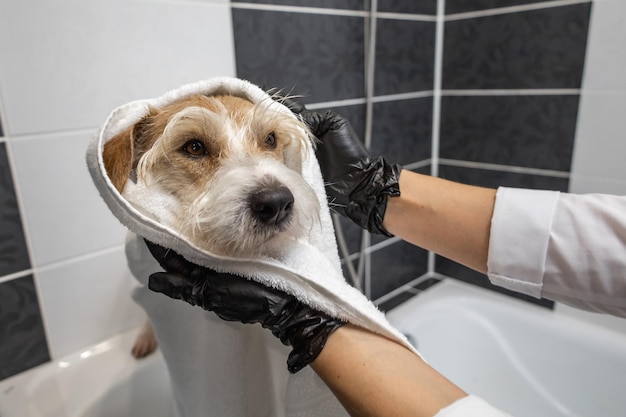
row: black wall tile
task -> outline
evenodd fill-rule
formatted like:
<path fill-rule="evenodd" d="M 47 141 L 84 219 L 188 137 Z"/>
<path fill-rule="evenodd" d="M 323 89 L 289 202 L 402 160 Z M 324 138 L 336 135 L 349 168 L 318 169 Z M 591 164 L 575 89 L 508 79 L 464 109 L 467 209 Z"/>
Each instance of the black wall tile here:
<path fill-rule="evenodd" d="M 0 143 L 0 276 L 25 270 L 30 268 L 30 263 L 23 229 L 7 155 L 6 147 L 5 143 Z"/>
<path fill-rule="evenodd" d="M 401 286 L 421 276 L 427 272 L 428 256 L 428 252 L 406 242 L 401 241 L 376 251 L 371 254 L 371 298 L 376 299 Z"/>
<path fill-rule="evenodd" d="M 381 95 L 432 90 L 434 86 L 435 23 L 403 20 L 377 19 L 377 28 L 376 51 L 374 82 L 374 95 Z"/>
<path fill-rule="evenodd" d="M 497 8 L 529 4 L 543 2 L 547 0 L 446 0 L 446 14 L 474 11 Z"/>
<path fill-rule="evenodd" d="M 371 154 L 376 156 L 383 155 L 391 162 L 398 163 L 403 165 L 431 158 L 432 152 L 432 97 L 421 98 L 375 103 L 373 107 L 372 135 Z"/>
<path fill-rule="evenodd" d="M 49 354 L 35 288 L 33 276 L 26 276 L 0 284 L 0 380 L 11 376 L 51 360 Z"/>
<path fill-rule="evenodd" d="M 440 146 L 440 157 L 444 158 L 563 171 L 570 171 L 579 99 L 578 95 L 557 96 L 553 95 L 535 96 L 521 96 L 448 96 L 442 98 Z"/>
<path fill-rule="evenodd" d="M 377 10 L 381 12 L 416 14 L 421 14 L 436 15 L 437 9 L 437 0 L 379 0 L 377 6 Z"/>
<path fill-rule="evenodd" d="M 580 4 L 569 6 L 548 8 L 538 10 L 445 22 L 443 73 L 443 89 L 517 89 L 540 88 L 580 88 L 584 63 L 590 8 L 591 4 Z"/>
<path fill-rule="evenodd" d="M 535 189 L 540 189 L 567 192 L 569 183 L 568 178 L 508 172 L 480 169 L 446 165 L 442 163 L 439 167 L 439 176 L 446 179 L 467 184 L 491 188 L 497 188 L 501 186 L 508 187 Z"/>
<path fill-rule="evenodd" d="M 263 4 L 282 5 L 308 7 L 315 7 L 339 9 L 360 10 L 369 10 L 369 0 L 246 0 L 242 2 L 236 1 L 232 1 L 232 3 L 246 3 Z"/>
<path fill-rule="evenodd" d="M 232 9 L 233 20 L 237 76 L 267 88 L 278 88 L 289 94 L 303 95 L 302 102 L 307 103 L 364 97 L 364 19 L 359 17 L 261 11 L 255 10 Z"/>

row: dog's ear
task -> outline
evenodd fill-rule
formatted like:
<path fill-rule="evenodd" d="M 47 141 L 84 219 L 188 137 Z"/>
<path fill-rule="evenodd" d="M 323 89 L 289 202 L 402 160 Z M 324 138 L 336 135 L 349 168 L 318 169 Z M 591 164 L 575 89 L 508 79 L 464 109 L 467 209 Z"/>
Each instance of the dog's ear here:
<path fill-rule="evenodd" d="M 111 139 L 104 145 L 103 158 L 106 171 L 115 188 L 121 193 L 130 175 L 133 168 L 135 157 L 135 144 L 145 132 L 151 119 L 149 114 L 137 123 L 117 135 Z"/>

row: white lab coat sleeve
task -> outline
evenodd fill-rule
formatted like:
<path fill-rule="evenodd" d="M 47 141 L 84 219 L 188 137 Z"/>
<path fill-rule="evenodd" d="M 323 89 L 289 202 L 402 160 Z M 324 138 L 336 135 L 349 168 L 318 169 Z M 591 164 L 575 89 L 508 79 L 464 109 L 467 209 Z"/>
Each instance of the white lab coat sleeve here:
<path fill-rule="evenodd" d="M 511 417 L 511 415 L 495 408 L 480 398 L 472 395 L 469 395 L 440 410 L 434 417 Z"/>
<path fill-rule="evenodd" d="M 590 194 L 580 195 L 546 191 L 506 188 L 498 188 L 491 226 L 488 260 L 488 275 L 491 282 L 502 287 L 539 298 L 543 297 L 579 308 L 626 317 L 626 197 L 600 194 Z"/>

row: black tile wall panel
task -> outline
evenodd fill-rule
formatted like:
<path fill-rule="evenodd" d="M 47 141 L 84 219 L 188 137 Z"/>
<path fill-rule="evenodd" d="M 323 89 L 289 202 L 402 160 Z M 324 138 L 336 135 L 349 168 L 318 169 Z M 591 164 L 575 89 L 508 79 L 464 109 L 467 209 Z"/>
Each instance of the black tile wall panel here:
<path fill-rule="evenodd" d="M 544 2 L 547 0 L 446 0 L 445 6 L 446 10 L 446 14 L 467 12 L 472 11 L 476 11 L 497 8 L 514 6 L 525 5 L 536 3 Z"/>
<path fill-rule="evenodd" d="M 411 14 L 421 14 L 436 15 L 437 11 L 437 0 L 379 0 L 377 4 L 377 10 L 380 12 L 400 13 Z"/>
<path fill-rule="evenodd" d="M 256 10 L 232 9 L 237 76 L 267 88 L 277 88 L 289 94 L 303 95 L 300 101 L 307 103 L 364 97 L 364 17 L 262 11 Z"/>
<path fill-rule="evenodd" d="M 583 71 L 589 18 L 591 5 L 587 3 L 568 6 L 548 8 L 530 11 L 451 21 L 445 23 L 442 87 L 446 89 L 485 89 L 580 88 Z"/>
<path fill-rule="evenodd" d="M 554 302 L 549 300 L 539 299 L 505 289 L 501 287 L 491 284 L 487 276 L 441 256 L 436 256 L 435 267 L 435 271 L 446 276 L 450 277 L 504 294 L 539 305 L 550 308 L 554 307 Z"/>
<path fill-rule="evenodd" d="M 361 10 L 369 10 L 370 0 L 247 0 L 243 2 L 233 1 L 232 4 L 243 3 L 264 4 L 309 7 L 314 7 L 338 9 Z"/>
<path fill-rule="evenodd" d="M 442 98 L 440 142 L 440 158 L 452 159 L 562 171 L 570 171 L 579 99 L 579 95 L 543 95 L 533 96 L 519 95 L 517 96 L 447 96 Z"/>
<path fill-rule="evenodd" d="M 30 264 L 20 212 L 18 206 L 5 143 L 0 143 L 0 276 L 22 271 L 30 268 Z"/>
<path fill-rule="evenodd" d="M 432 158 L 432 97 L 420 98 L 374 103 L 372 119 L 372 133 L 371 154 L 376 156 L 383 155 L 391 162 L 404 165 Z"/>
<path fill-rule="evenodd" d="M 435 23 L 405 20 L 377 19 L 376 51 L 374 81 L 374 95 L 383 95 L 430 90 L 434 89 Z"/>
<path fill-rule="evenodd" d="M 33 278 L 31 275 L 0 283 L 0 380 L 11 376 L 46 362 L 50 360 L 45 334 Z"/>
<path fill-rule="evenodd" d="M 509 172 L 454 166 L 446 165 L 442 163 L 439 167 L 439 176 L 445 179 L 466 184 L 491 188 L 497 188 L 501 186 L 508 187 L 534 189 L 540 189 L 567 192 L 569 184 L 568 178 L 523 173 Z"/>
<path fill-rule="evenodd" d="M 428 256 L 428 252 L 411 244 L 401 241 L 395 243 L 376 251 L 371 254 L 371 298 L 376 299 L 401 286 L 421 276 L 427 272 Z"/>

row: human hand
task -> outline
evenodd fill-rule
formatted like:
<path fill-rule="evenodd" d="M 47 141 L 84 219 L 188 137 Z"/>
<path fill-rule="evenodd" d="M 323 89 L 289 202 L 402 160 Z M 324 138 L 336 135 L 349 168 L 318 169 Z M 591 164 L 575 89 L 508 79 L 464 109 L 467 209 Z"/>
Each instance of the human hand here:
<path fill-rule="evenodd" d="M 383 157 L 372 158 L 347 120 L 341 116 L 330 111 L 324 113 L 305 110 L 301 110 L 299 114 L 320 142 L 317 147 L 316 154 L 325 183 L 326 191 L 330 199 L 331 208 L 343 215 L 348 217 L 359 226 L 373 233 L 391 236 L 382 226 L 388 197 L 396 197 L 400 195 L 398 183 L 401 169 L 400 165 L 388 163 Z"/>
<path fill-rule="evenodd" d="M 333 331 L 346 323 L 317 311 L 300 302 L 293 296 L 240 276 L 219 272 L 193 264 L 175 252 L 145 240 L 152 255 L 166 271 L 152 274 L 149 278 L 149 289 L 162 293 L 173 299 L 179 299 L 193 305 L 215 313 L 224 320 L 245 323 L 259 323 L 263 327 L 269 329 L 283 344 L 293 347 L 287 361 L 289 372 L 295 373 L 315 360 L 324 347 L 327 339 Z"/>

